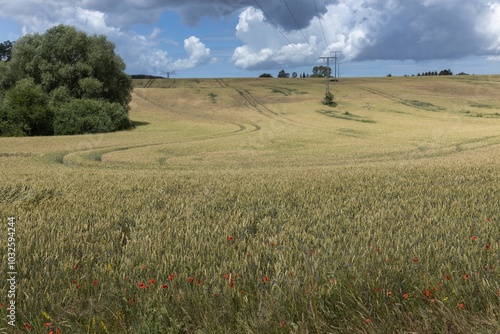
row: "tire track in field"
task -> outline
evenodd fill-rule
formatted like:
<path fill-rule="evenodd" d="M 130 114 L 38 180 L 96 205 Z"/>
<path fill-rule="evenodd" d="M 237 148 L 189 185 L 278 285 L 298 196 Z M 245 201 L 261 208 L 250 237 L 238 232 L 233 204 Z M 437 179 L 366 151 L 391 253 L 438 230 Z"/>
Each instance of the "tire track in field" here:
<path fill-rule="evenodd" d="M 199 142 L 232 136 L 245 134 L 260 131 L 262 126 L 252 123 L 246 125 L 241 123 L 225 122 L 228 124 L 234 125 L 238 127 L 237 130 L 219 134 L 211 135 L 206 135 L 184 139 L 175 140 L 164 142 L 160 142 L 134 145 L 120 146 L 111 145 L 109 146 L 102 146 L 98 148 L 80 150 L 67 153 L 62 156 L 61 163 L 67 165 L 81 165 L 74 160 L 82 157 L 83 156 L 87 156 L 87 158 L 82 158 L 87 161 L 98 162 L 102 161 L 103 156 L 110 153 L 148 147 L 155 147 L 159 146 L 184 143 Z M 162 109 L 166 110 L 167 108 L 160 103 L 136 91 L 132 93 L 148 102 Z M 248 125 L 252 127 L 252 129 L 248 129 Z"/>

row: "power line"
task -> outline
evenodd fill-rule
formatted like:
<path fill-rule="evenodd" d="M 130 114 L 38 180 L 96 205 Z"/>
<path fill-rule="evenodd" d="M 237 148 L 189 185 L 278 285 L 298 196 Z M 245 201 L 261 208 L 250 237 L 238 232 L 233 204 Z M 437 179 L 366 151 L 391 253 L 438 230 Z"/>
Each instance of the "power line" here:
<path fill-rule="evenodd" d="M 265 11 L 262 7 L 257 0 L 254 0 L 257 5 L 263 13 L 268 20 L 270 21 L 275 28 L 285 39 L 294 49 L 306 58 L 307 58 L 311 57 L 306 55 L 298 49 L 286 36 L 278 27 L 270 17 Z"/>
<path fill-rule="evenodd" d="M 327 47 L 331 55 L 331 51 L 329 47 L 329 43 L 328 43 L 324 29 L 321 21 L 319 11 L 316 2 L 316 0 L 313 0 L 317 15 L 319 23 L 320 23 L 321 30 Z"/>
<path fill-rule="evenodd" d="M 304 39 L 307 43 L 313 52 L 319 57 L 319 55 L 314 49 L 311 45 L 308 40 L 305 36 L 297 21 L 290 8 L 286 0 L 284 0 L 284 2 L 295 23 L 297 27 L 302 35 Z"/>

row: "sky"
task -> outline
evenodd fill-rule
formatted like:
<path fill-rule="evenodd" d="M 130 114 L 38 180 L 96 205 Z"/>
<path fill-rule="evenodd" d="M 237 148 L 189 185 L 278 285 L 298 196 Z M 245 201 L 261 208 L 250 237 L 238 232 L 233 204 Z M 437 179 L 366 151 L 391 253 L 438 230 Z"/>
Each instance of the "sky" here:
<path fill-rule="evenodd" d="M 337 55 L 339 77 L 399 76 L 450 69 L 455 73 L 463 72 L 471 74 L 500 74 L 500 0 L 212 0 L 0 0 L 0 42 L 8 40 L 14 41 L 26 34 L 41 33 L 58 24 L 72 25 L 90 34 L 106 35 L 116 46 L 115 52 L 125 60 L 127 73 L 159 75 L 163 72 L 175 70 L 178 78 L 231 77 L 256 77 L 263 73 L 277 74 L 282 69 L 290 73 L 311 73 L 314 66 L 327 64 L 321 57 Z"/>

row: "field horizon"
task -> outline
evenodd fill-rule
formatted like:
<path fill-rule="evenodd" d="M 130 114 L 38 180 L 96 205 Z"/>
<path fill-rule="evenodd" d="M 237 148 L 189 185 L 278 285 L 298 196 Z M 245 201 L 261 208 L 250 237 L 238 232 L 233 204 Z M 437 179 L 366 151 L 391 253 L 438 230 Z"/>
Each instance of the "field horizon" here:
<path fill-rule="evenodd" d="M 462 76 L 361 78 L 344 78 L 329 84 L 336 104 L 324 105 L 325 79 L 216 78 L 212 79 L 135 79 L 129 115 L 135 126 L 132 130 L 103 134 L 44 137 L 0 138 L 0 220 L 4 221 L 0 239 L 5 246 L 9 240 L 8 217 L 15 217 L 16 327 L 8 325 L 9 284 L 4 278 L 0 298 L 0 328 L 13 333 L 228 333 L 500 333 L 500 205 L 500 76 Z M 0 262 L 6 267 L 10 260 L 5 248 Z"/>

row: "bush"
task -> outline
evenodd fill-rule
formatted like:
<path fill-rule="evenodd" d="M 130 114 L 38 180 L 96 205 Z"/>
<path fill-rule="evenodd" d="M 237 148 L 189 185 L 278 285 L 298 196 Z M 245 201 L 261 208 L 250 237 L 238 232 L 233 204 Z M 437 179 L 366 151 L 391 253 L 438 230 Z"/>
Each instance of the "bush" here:
<path fill-rule="evenodd" d="M 30 136 L 45 135 L 52 135 L 53 131 L 52 127 L 53 113 L 48 104 L 48 100 L 41 87 L 35 84 L 31 78 L 19 80 L 14 87 L 8 91 L 5 98 L 2 116 L 4 122 L 2 136 L 12 132 L 16 135 L 26 135 Z"/>
<path fill-rule="evenodd" d="M 93 133 L 110 132 L 124 129 L 130 127 L 130 123 L 126 112 L 120 104 L 116 103 L 112 103 L 100 100 L 86 99 L 75 99 L 63 105 L 56 110 L 54 121 L 54 134 L 59 135 L 70 135 L 88 133 Z"/>

